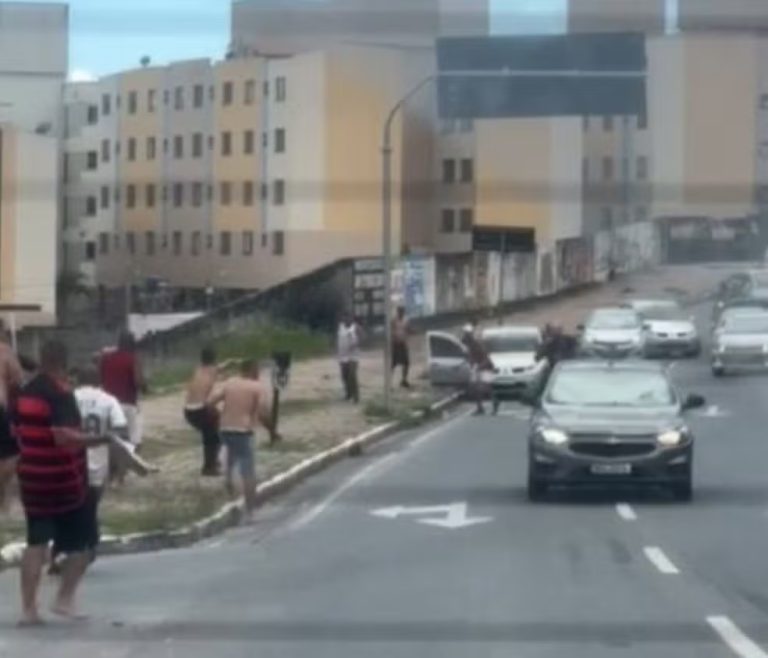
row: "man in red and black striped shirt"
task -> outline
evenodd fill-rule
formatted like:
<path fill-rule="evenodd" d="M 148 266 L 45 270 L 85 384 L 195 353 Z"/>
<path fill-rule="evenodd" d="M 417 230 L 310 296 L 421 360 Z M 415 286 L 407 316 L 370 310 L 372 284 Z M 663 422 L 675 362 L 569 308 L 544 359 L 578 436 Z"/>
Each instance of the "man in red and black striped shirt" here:
<path fill-rule="evenodd" d="M 22 598 L 22 625 L 34 625 L 42 623 L 38 608 L 37 598 L 42 572 L 47 560 L 48 545 L 53 541 L 55 549 L 69 556 L 63 567 L 59 591 L 52 610 L 56 614 L 71 618 L 75 617 L 74 599 L 77 588 L 88 565 L 88 545 L 95 519 L 87 501 L 88 484 L 87 449 L 106 442 L 106 438 L 86 436 L 81 430 L 81 420 L 75 396 L 66 379 L 67 351 L 63 344 L 51 341 L 42 349 L 40 372 L 22 388 L 15 402 L 14 417 L 20 453 L 17 470 L 21 497 L 27 520 L 27 548 L 23 558 L 21 574 Z"/>

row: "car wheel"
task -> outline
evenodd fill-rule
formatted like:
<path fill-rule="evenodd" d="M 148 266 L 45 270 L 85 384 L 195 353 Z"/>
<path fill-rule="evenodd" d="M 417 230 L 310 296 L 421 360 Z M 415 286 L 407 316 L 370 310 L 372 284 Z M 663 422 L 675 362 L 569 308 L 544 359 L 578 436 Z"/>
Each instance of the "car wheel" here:
<path fill-rule="evenodd" d="M 673 486 L 673 494 L 676 500 L 683 502 L 690 502 L 693 497 L 693 488 L 692 479 L 688 478 L 681 483 Z"/>
<path fill-rule="evenodd" d="M 717 367 L 713 366 L 712 371 L 713 375 L 716 377 L 720 378 L 725 376 L 725 368 L 721 367 Z"/>
<path fill-rule="evenodd" d="M 547 491 L 547 486 L 543 481 L 536 477 L 530 472 L 528 478 L 527 493 L 529 501 L 534 502 L 540 502 L 545 498 Z"/>

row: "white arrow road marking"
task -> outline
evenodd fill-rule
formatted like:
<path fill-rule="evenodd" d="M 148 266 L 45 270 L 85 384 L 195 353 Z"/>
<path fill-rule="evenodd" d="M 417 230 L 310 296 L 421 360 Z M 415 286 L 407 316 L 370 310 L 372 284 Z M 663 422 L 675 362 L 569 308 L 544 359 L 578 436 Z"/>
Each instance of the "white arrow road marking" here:
<path fill-rule="evenodd" d="M 730 619 L 724 616 L 712 616 L 707 618 L 707 621 L 734 653 L 742 658 L 768 658 L 768 654 L 766 653 L 740 630 Z"/>
<path fill-rule="evenodd" d="M 449 529 L 459 529 L 490 522 L 493 517 L 468 517 L 468 506 L 466 502 L 457 502 L 448 505 L 412 507 L 399 506 L 374 510 L 369 513 L 375 517 L 390 519 L 396 519 L 402 516 L 433 516 L 442 515 L 442 518 L 433 518 L 415 519 L 419 523 Z"/>

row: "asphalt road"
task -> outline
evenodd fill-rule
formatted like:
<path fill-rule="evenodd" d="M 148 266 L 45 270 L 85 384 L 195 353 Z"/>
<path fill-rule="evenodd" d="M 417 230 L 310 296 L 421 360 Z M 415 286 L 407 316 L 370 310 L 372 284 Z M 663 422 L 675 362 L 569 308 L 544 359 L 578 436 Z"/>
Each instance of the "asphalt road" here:
<path fill-rule="evenodd" d="M 596 492 L 556 496 L 545 504 L 530 505 L 525 498 L 526 427 L 524 410 L 508 406 L 503 417 L 474 419 L 463 410 L 447 422 L 393 439 L 366 456 L 340 464 L 263 510 L 259 523 L 193 549 L 100 561 L 87 578 L 84 603 L 94 617 L 85 625 L 54 624 L 40 631 L 15 630 L 17 574 L 0 574 L 0 656 L 154 658 L 305 657 L 309 658 L 408 657 L 600 658 L 610 656 L 645 658 L 768 657 L 768 376 L 740 376 L 714 381 L 705 359 L 675 365 L 674 376 L 682 391 L 704 393 L 711 407 L 690 417 L 697 434 L 695 500 L 682 505 L 657 492 Z M 699 309 L 703 327 L 708 309 Z"/>

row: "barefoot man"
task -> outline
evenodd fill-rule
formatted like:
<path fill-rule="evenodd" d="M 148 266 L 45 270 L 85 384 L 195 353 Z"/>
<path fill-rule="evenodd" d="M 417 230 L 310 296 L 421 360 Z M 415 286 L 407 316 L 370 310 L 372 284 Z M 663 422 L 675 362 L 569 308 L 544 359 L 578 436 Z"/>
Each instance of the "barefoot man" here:
<path fill-rule="evenodd" d="M 209 404 L 213 406 L 222 404 L 220 423 L 220 437 L 227 450 L 226 477 L 227 490 L 230 496 L 235 496 L 233 473 L 236 467 L 239 471 L 246 505 L 246 513 L 250 514 L 256 508 L 256 480 L 254 451 L 255 431 L 264 416 L 263 404 L 268 399 L 266 389 L 259 380 L 259 364 L 251 360 L 245 360 L 241 365 L 240 374 L 227 380 L 209 399 Z"/>
<path fill-rule="evenodd" d="M 9 333 L 0 322 L 0 513 L 6 506 L 6 493 L 10 482 L 15 472 L 18 453 L 18 445 L 15 437 L 12 432 L 9 409 L 11 396 L 16 393 L 22 382 L 23 374 L 18 360 L 11 347 Z"/>
<path fill-rule="evenodd" d="M 215 477 L 220 475 L 219 454 L 221 446 L 221 441 L 219 435 L 219 420 L 216 408 L 208 404 L 208 400 L 214 388 L 218 374 L 216 351 L 209 346 L 202 349 L 200 362 L 187 386 L 185 407 L 184 412 L 186 421 L 201 434 L 203 451 L 203 463 L 201 473 L 203 477 Z"/>
<path fill-rule="evenodd" d="M 81 429 L 81 419 L 76 398 L 67 380 L 67 349 L 62 343 L 53 341 L 43 346 L 39 373 L 22 387 L 14 404 L 14 417 L 20 450 L 20 455 L 17 469 L 27 528 L 27 546 L 22 560 L 21 575 L 22 615 L 19 625 L 38 625 L 43 623 L 38 606 L 38 593 L 42 572 L 48 558 L 48 546 L 52 542 L 57 549 L 68 556 L 62 567 L 59 590 L 52 607 L 52 613 L 71 619 L 76 619 L 75 594 L 87 566 L 92 517 L 87 498 L 88 490 L 87 448 L 105 444 L 109 439 L 88 436 Z"/>

